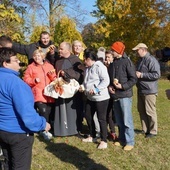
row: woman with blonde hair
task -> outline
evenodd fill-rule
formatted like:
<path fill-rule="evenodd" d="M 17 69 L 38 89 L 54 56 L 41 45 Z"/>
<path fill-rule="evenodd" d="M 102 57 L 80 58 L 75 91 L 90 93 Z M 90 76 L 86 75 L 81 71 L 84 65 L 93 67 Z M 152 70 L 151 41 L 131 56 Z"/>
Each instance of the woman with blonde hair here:
<path fill-rule="evenodd" d="M 52 81 L 56 78 L 56 73 L 54 67 L 50 63 L 45 60 L 45 55 L 41 49 L 38 49 L 33 52 L 33 59 L 34 61 L 29 65 L 28 66 L 25 72 L 23 80 L 31 87 L 34 97 L 34 106 L 38 113 L 45 118 L 47 122 L 50 122 L 50 115 L 53 104 L 55 101 L 53 98 L 43 95 L 45 86 L 47 86 Z M 49 132 L 44 131 L 40 133 L 44 138 L 45 140 L 49 140 L 52 138 L 52 134 Z"/>
<path fill-rule="evenodd" d="M 73 40 L 72 47 L 73 54 L 79 57 L 79 59 L 83 61 L 83 55 L 85 47 L 84 46 L 86 45 L 82 44 L 84 43 L 78 40 L 75 40 L 74 42 Z"/>

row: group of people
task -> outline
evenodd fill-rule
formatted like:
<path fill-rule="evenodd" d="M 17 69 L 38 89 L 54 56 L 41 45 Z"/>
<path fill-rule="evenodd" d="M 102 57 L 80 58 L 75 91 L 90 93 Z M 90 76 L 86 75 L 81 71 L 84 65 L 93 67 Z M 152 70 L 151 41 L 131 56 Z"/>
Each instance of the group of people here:
<path fill-rule="evenodd" d="M 148 52 L 148 48 L 145 44 L 140 43 L 131 50 L 137 51 L 140 58 L 136 68 L 125 52 L 125 46 L 123 42 L 116 41 L 111 45 L 111 49 L 105 50 L 102 46 L 97 52 L 91 48 L 84 49 L 83 42 L 76 40 L 71 44 L 67 42 L 62 42 L 57 49 L 51 40 L 49 32 L 43 31 L 40 35 L 40 41 L 27 45 L 25 45 L 13 42 L 8 36 L 0 36 L 0 74 L 1 78 L 0 87 L 0 144 L 6 161 L 5 165 L 7 168 L 30 169 L 31 155 L 33 140 L 33 133 L 37 132 L 45 138 L 43 139 L 49 140 L 54 136 L 66 136 L 75 135 L 83 132 L 83 119 L 85 116 L 89 130 L 89 135 L 81 140 L 84 142 L 97 142 L 97 132 L 100 131 L 100 142 L 97 149 L 107 149 L 108 126 L 109 124 L 110 133 L 115 146 L 123 146 L 124 150 L 129 151 L 133 149 L 135 144 L 133 119 L 132 112 L 132 99 L 133 93 L 132 88 L 136 83 L 138 91 L 138 109 L 140 116 L 142 126 L 142 130 L 146 138 L 155 137 L 157 134 L 157 120 L 156 107 L 157 85 L 160 74 L 160 67 L 158 61 Z M 81 86 L 79 90 L 73 97 L 65 99 L 61 98 L 55 99 L 44 95 L 44 88 L 50 83 L 55 80 L 59 76 L 69 79 L 74 79 L 78 81 Z M 20 62 L 16 56 L 16 52 L 28 56 L 29 64 L 24 74 L 23 82 L 19 77 Z M 118 137 L 115 132 L 115 120 L 118 127 Z M 23 153 L 27 156 L 22 157 Z"/>

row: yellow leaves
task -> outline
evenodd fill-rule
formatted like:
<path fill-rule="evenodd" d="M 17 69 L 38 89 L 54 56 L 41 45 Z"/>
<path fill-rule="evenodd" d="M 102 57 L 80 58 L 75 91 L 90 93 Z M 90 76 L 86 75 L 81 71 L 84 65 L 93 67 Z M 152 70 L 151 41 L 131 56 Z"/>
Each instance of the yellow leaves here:
<path fill-rule="evenodd" d="M 74 20 L 71 19 L 65 16 L 66 17 L 61 18 L 61 20 L 59 20 L 55 27 L 54 39 L 55 45 L 57 45 L 58 46 L 61 42 L 66 41 L 72 43 L 74 40 L 78 40 L 82 41 L 82 37 L 80 33 L 76 28 L 76 24 L 75 24 Z"/>
<path fill-rule="evenodd" d="M 9 22 L 13 22 L 13 21 L 21 23 L 22 21 L 22 19 L 18 16 L 20 15 L 16 14 L 14 9 L 10 7 L 6 8 L 4 5 L 0 5 L 0 22 L 4 20 L 5 21 L 8 23 Z"/>

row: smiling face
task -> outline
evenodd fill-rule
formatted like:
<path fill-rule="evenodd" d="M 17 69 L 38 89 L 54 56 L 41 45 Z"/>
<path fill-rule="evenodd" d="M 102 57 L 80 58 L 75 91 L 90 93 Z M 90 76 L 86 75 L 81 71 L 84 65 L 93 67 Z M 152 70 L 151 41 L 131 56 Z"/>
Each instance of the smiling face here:
<path fill-rule="evenodd" d="M 50 41 L 50 35 L 48 34 L 41 34 L 40 41 L 43 43 L 41 44 L 48 45 Z"/>
<path fill-rule="evenodd" d="M 44 63 L 44 59 L 45 55 L 41 50 L 35 50 L 33 54 L 33 58 L 35 63 L 42 65 Z"/>
<path fill-rule="evenodd" d="M 110 63 L 114 62 L 113 61 L 113 55 L 109 53 L 105 54 L 105 60 Z"/>
<path fill-rule="evenodd" d="M 76 40 L 73 44 L 73 51 L 75 55 L 79 55 L 83 50 L 83 46 L 81 42 L 77 41 Z"/>

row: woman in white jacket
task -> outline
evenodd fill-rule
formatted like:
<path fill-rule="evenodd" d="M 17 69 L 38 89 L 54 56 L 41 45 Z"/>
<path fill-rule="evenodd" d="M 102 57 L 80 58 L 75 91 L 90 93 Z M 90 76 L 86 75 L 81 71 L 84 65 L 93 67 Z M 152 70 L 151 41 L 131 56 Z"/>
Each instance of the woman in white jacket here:
<path fill-rule="evenodd" d="M 83 84 L 85 89 L 85 93 L 87 97 L 86 108 L 85 117 L 89 128 L 90 134 L 89 138 L 83 139 L 83 142 L 96 142 L 96 135 L 95 126 L 93 118 L 95 112 L 97 112 L 97 115 L 101 131 L 101 141 L 98 147 L 98 149 L 103 149 L 107 148 L 107 124 L 106 117 L 108 104 L 110 96 L 109 97 L 108 89 L 109 81 L 109 77 L 106 66 L 100 61 L 97 61 L 97 55 L 94 50 L 86 49 L 84 52 L 84 61 L 87 68 L 86 68 L 84 80 Z"/>

